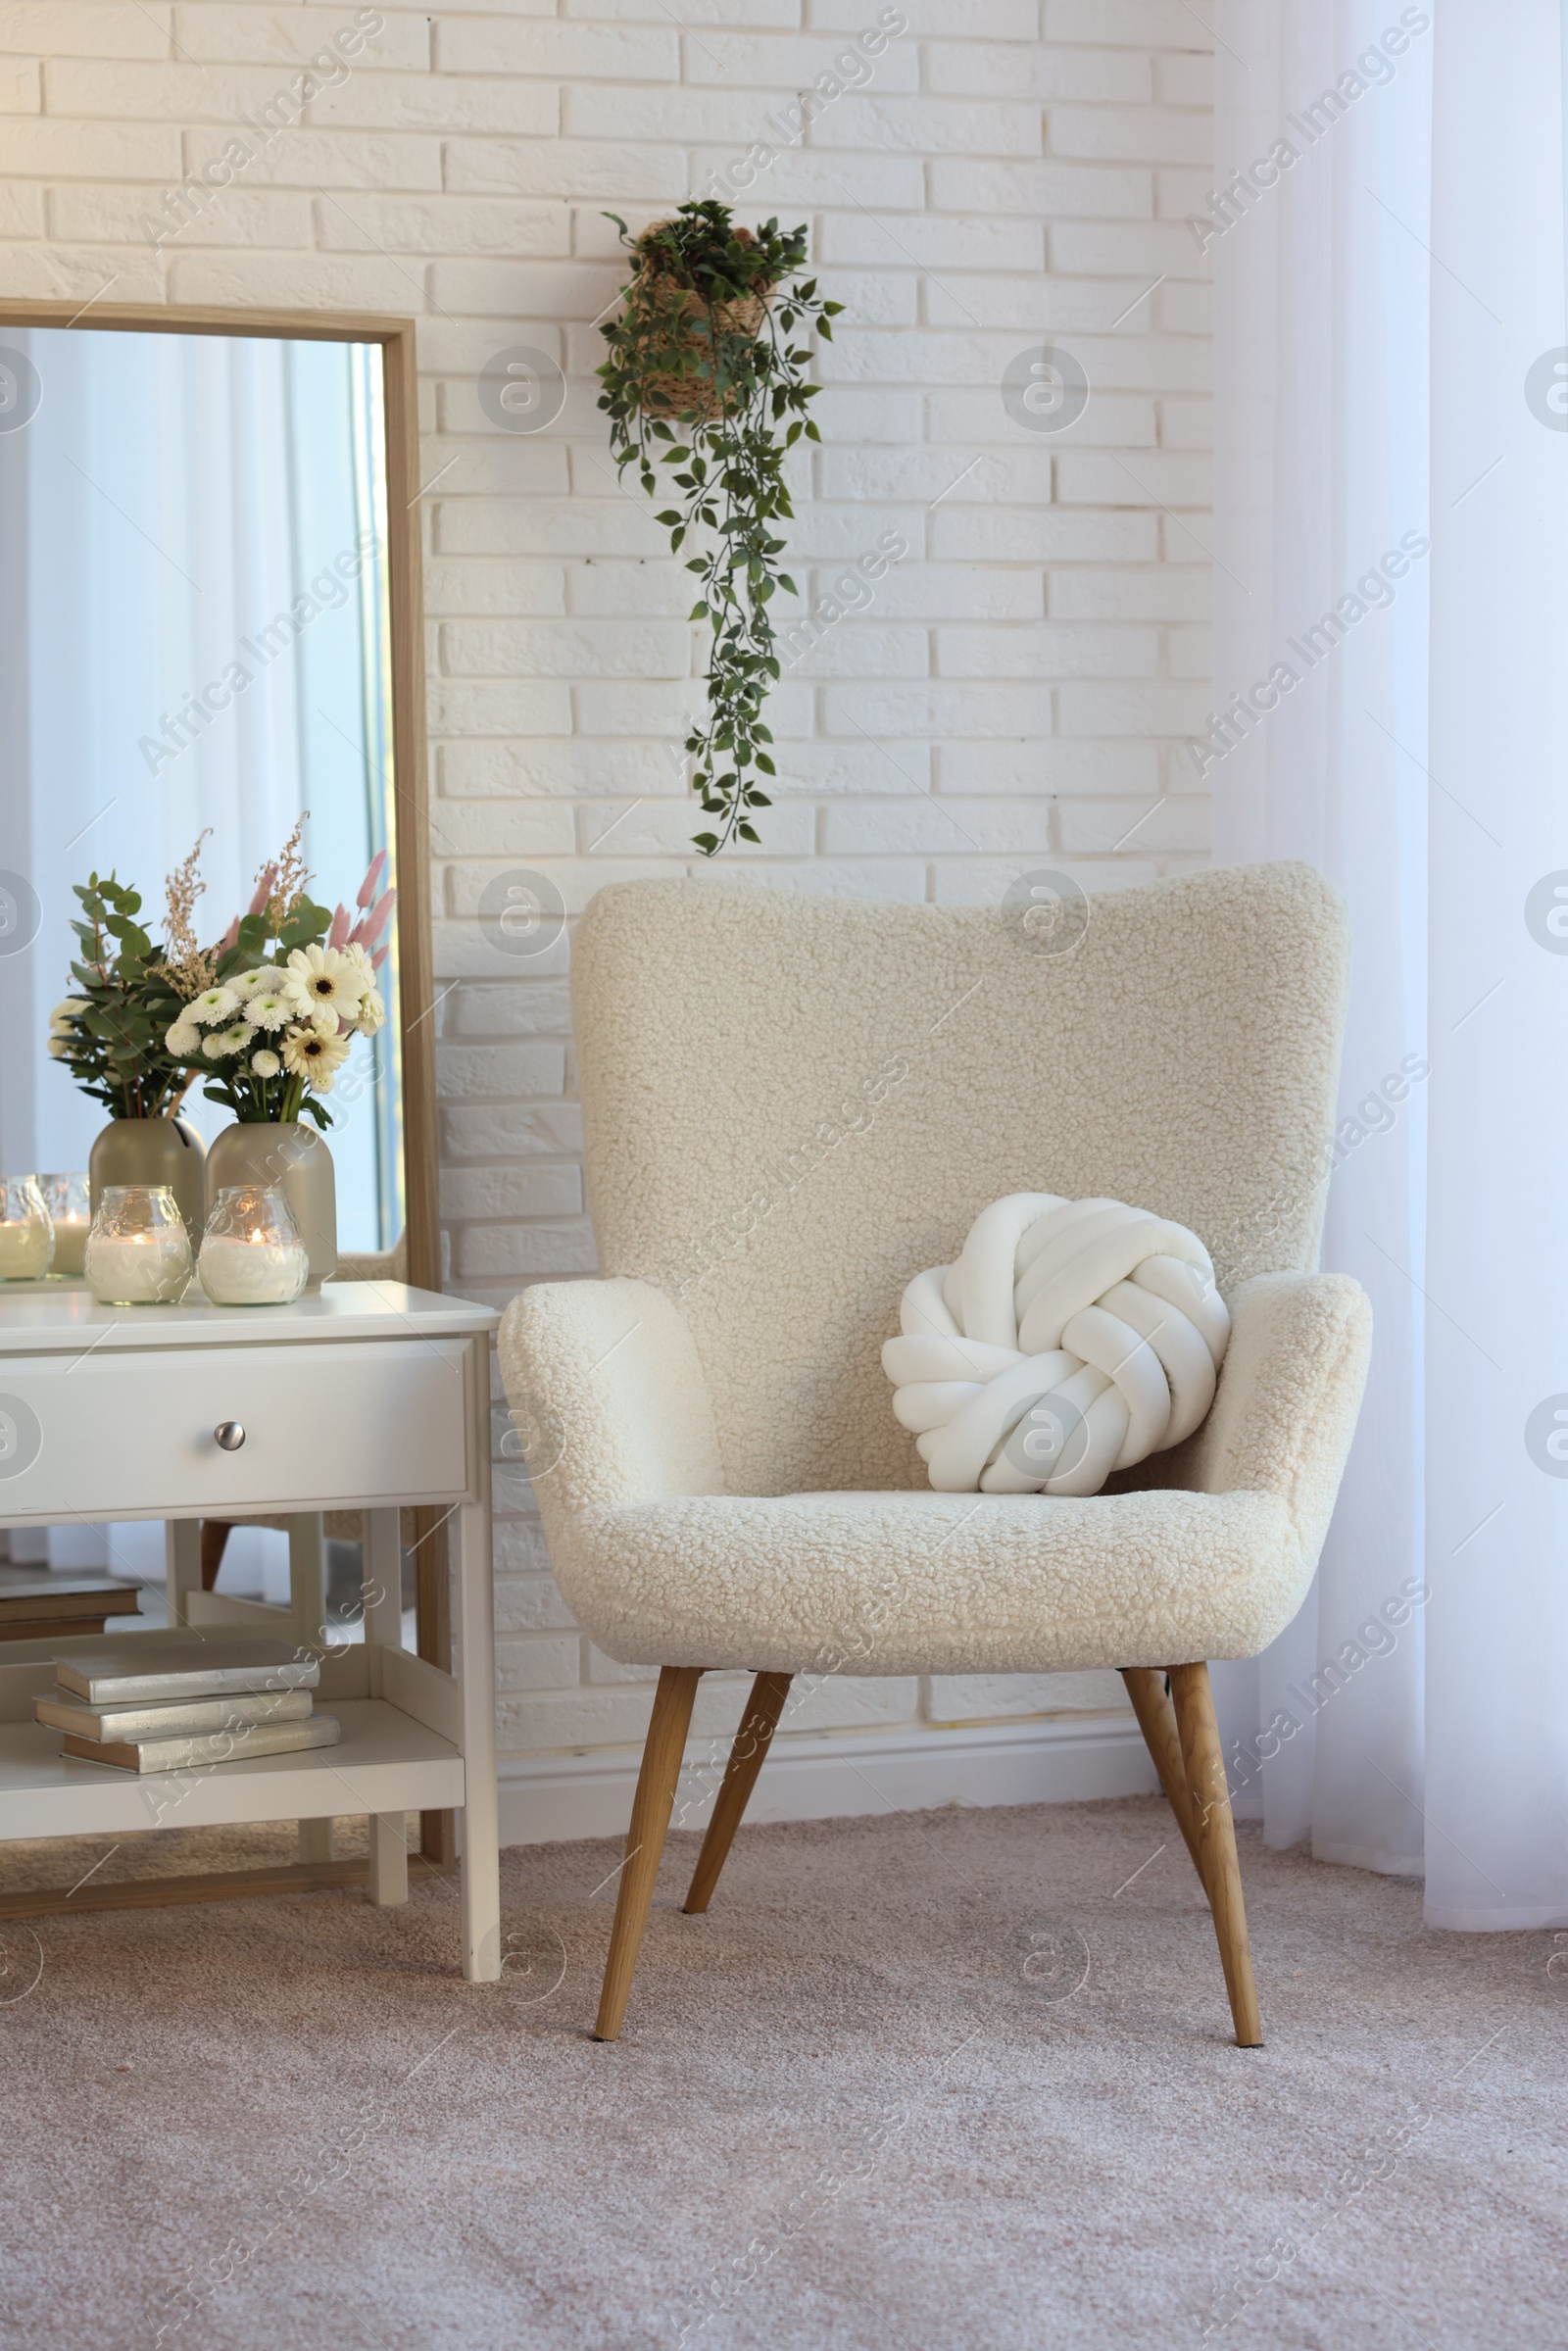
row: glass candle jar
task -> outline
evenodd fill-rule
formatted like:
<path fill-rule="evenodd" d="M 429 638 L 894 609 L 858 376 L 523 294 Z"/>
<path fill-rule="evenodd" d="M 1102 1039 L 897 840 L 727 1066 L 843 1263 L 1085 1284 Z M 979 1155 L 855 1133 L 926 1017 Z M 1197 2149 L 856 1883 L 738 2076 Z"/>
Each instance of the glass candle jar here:
<path fill-rule="evenodd" d="M 189 1238 L 172 1190 L 168 1187 L 112 1187 L 104 1189 L 87 1237 L 84 1259 L 86 1277 L 96 1298 L 104 1304 L 124 1305 L 178 1303 L 189 1284 L 193 1268 Z"/>
<path fill-rule="evenodd" d="M 84 1270 L 84 1250 L 91 1215 L 88 1173 L 41 1173 L 35 1178 L 54 1229 L 54 1255 L 51 1271 L 55 1278 L 80 1277 Z"/>
<path fill-rule="evenodd" d="M 54 1255 L 54 1239 L 49 1213 L 35 1178 L 30 1176 L 0 1179 L 0 1280 L 36 1281 L 48 1275 Z"/>
<path fill-rule="evenodd" d="M 280 1189 L 251 1185 L 221 1187 L 209 1215 L 197 1266 L 202 1287 L 213 1303 L 223 1305 L 271 1305 L 292 1303 L 303 1291 L 309 1272 L 308 1250 L 287 1200 Z"/>

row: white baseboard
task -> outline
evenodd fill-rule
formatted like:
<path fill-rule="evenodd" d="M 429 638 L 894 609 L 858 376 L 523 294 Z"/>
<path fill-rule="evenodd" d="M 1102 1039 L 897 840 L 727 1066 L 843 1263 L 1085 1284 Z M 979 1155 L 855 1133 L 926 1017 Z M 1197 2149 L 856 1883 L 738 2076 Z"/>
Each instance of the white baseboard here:
<path fill-rule="evenodd" d="M 1083 1800 L 1153 1792 L 1158 1784 L 1139 1730 L 1124 1714 L 953 1729 L 919 1728 L 780 1737 L 764 1765 L 746 1817 L 749 1824 L 870 1815 L 957 1804 L 981 1806 Z M 501 1760 L 500 1826 L 502 1844 L 525 1844 L 625 1835 L 640 1758 L 638 1749 L 620 1747 L 597 1752 L 559 1752 Z M 706 1824 L 720 1773 L 694 1751 L 678 1789 L 673 1825 L 688 1829 Z"/>

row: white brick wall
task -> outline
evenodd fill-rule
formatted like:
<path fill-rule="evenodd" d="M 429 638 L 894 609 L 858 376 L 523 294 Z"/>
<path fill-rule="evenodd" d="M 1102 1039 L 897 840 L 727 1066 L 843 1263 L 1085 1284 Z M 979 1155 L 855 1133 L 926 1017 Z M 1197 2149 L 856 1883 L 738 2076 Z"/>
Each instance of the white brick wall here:
<path fill-rule="evenodd" d="M 521 864 L 549 874 L 574 914 L 607 878 L 684 868 L 695 819 L 672 753 L 700 697 L 701 638 L 681 617 L 692 593 L 645 501 L 616 487 L 596 407 L 597 319 L 620 282 L 608 205 L 641 225 L 733 168 L 879 16 L 871 0 L 487 0 L 435 10 L 385 0 L 364 50 L 178 234 L 153 248 L 145 220 L 358 18 L 353 7 L 156 0 L 0 0 L 0 224 L 6 287 L 15 294 L 412 312 L 420 318 L 438 964 L 441 1153 L 454 1287 L 502 1303 L 529 1277 L 589 1272 L 565 988 L 566 947 L 502 971 L 466 918 L 487 880 Z M 1206 711 L 1208 318 L 1202 265 L 1182 220 L 1206 194 L 1211 153 L 1206 34 L 1185 0 L 899 0 L 906 26 L 735 202 L 744 217 L 809 220 L 813 258 L 846 313 L 819 363 L 821 450 L 798 452 L 790 566 L 814 599 L 886 529 L 908 542 L 865 610 L 833 625 L 773 697 L 781 782 L 761 847 L 728 862 L 765 886 L 983 902 L 1032 863 L 1064 862 L 1089 886 L 1145 878 L 1205 855 L 1205 805 L 1175 746 Z M 502 1746 L 513 1754 L 636 1739 L 648 1691 L 575 1633 L 555 1590 L 521 1478 L 500 1466 L 497 1544 Z M 1102 1703 L 1104 1686 L 838 1684 L 809 1695 L 795 1727 L 929 1726 Z M 1086 414 L 1059 441 L 1014 424 L 1000 397 L 1006 363 L 1049 336 L 1077 354 L 1094 386 Z M 538 436 L 502 434 L 478 406 L 476 372 L 501 348 L 526 342 L 557 356 L 569 381 L 560 421 Z M 702 1703 L 712 1728 L 735 1709 L 735 1690 L 715 1686 Z"/>

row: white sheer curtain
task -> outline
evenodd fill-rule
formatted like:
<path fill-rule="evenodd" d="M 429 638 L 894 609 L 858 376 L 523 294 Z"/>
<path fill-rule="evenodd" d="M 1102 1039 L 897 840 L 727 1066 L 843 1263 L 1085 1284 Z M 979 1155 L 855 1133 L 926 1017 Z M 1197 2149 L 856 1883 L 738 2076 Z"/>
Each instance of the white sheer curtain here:
<path fill-rule="evenodd" d="M 1224 0 L 1217 17 L 1217 191 L 1194 228 L 1216 269 L 1215 731 L 1194 752 L 1214 795 L 1216 858 L 1303 856 L 1327 870 L 1349 900 L 1357 958 L 1323 1253 L 1372 1293 L 1378 1330 L 1367 1405 L 1315 1589 L 1296 1624 L 1255 1667 L 1231 1669 L 1221 1690 L 1237 1783 L 1261 1801 L 1267 1840 L 1378 1870 L 1425 1871 L 1430 1924 L 1483 1929 L 1568 1924 L 1568 1483 L 1545 1445 L 1568 1374 L 1568 1234 L 1549 1190 L 1568 1168 L 1568 1106 L 1552 1070 L 1568 1004 L 1568 960 L 1548 924 L 1554 871 L 1568 867 L 1568 432 L 1544 355 L 1565 344 L 1562 0 L 1436 0 L 1403 9 L 1357 0 Z"/>

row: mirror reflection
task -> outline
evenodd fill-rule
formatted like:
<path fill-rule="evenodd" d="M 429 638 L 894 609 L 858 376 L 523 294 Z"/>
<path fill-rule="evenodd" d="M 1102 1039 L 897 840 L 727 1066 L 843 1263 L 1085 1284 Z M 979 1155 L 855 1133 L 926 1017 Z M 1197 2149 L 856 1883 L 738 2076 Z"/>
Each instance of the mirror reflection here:
<path fill-rule="evenodd" d="M 165 937 L 166 885 L 201 844 L 192 926 L 203 945 L 220 943 L 296 829 L 311 899 L 359 922 L 361 880 L 382 852 L 379 888 L 396 880 L 382 353 L 376 344 L 12 325 L 0 319 L 0 695 L 8 751 L 0 772 L 0 1170 L 83 1169 L 107 1115 L 49 1050 L 51 1013 L 71 992 L 78 884 L 112 875 L 140 894 L 139 923 Z M 354 1033 L 327 1099 L 341 1251 L 390 1249 L 405 1225 L 396 926 L 387 924 L 377 981 L 387 1016 L 373 1034 Z M 185 1091 L 179 1112 L 211 1143 L 232 1112 L 206 1100 L 200 1076 Z"/>

